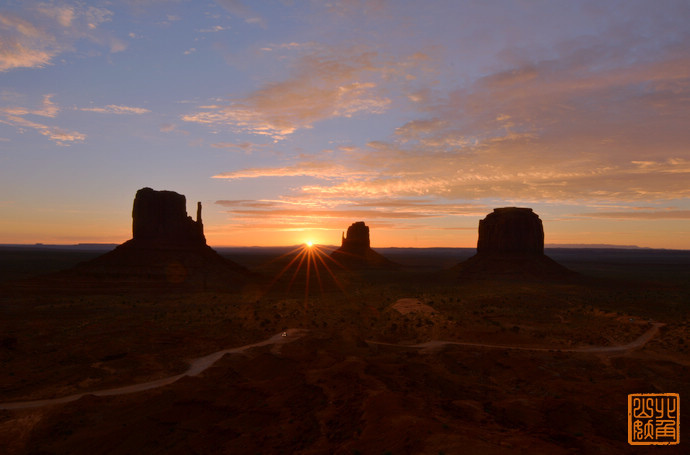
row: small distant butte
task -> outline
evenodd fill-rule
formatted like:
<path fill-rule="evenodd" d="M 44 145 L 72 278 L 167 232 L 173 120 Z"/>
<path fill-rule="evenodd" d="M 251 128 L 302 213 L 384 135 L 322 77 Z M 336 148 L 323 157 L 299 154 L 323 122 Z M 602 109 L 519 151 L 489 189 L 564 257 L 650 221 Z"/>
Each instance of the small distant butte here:
<path fill-rule="evenodd" d="M 343 234 L 341 240 L 341 247 L 331 253 L 331 257 L 336 263 L 345 268 L 395 268 L 399 266 L 372 249 L 370 245 L 370 231 L 368 226 L 362 221 L 358 221 L 349 226 L 347 230 L 347 235 Z"/>

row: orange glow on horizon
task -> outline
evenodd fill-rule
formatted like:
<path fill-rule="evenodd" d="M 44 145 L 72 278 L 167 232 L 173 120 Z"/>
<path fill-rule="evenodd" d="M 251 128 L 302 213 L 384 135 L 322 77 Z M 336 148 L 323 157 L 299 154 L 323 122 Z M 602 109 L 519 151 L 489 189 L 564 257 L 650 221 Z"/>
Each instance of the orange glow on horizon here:
<path fill-rule="evenodd" d="M 559 220 L 551 221 L 544 216 L 545 244 L 567 244 L 580 245 L 597 244 L 620 245 L 636 245 L 640 247 L 690 250 L 690 238 L 687 234 L 687 220 L 618 220 L 614 223 L 606 219 Z M 343 220 L 341 228 L 278 229 L 246 226 L 235 226 L 229 227 L 207 223 L 204 228 L 207 244 L 212 247 L 274 247 L 306 245 L 311 241 L 313 248 L 317 246 L 340 246 L 342 233 L 352 220 Z M 95 243 L 120 244 L 131 239 L 131 222 L 125 223 L 119 221 L 103 225 L 88 225 L 75 227 L 73 222 L 55 224 L 48 235 L 39 230 L 51 223 L 48 219 L 30 224 L 21 224 L 10 219 L 7 224 L 11 229 L 0 238 L 2 244 L 19 244 L 74 245 L 80 243 Z M 419 248 L 476 248 L 477 236 L 477 220 L 459 220 L 457 229 L 440 229 L 426 226 L 416 229 L 392 228 L 371 223 L 371 248 L 404 247 Z"/>

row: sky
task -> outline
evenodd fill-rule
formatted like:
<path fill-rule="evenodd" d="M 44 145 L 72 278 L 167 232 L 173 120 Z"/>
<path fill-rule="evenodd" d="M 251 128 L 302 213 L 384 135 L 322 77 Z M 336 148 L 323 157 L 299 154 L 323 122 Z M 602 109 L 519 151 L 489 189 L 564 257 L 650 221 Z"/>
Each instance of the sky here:
<path fill-rule="evenodd" d="M 690 250 L 690 1 L 526 0 L 447 1 L 361 0 L 166 0 L 56 1 L 8 0 L 0 6 L 0 243 L 120 243 L 130 238 L 133 195 L 143 186 L 185 194 L 189 215 L 196 216 L 196 201 L 202 201 L 205 234 L 211 246 L 293 245 L 308 241 L 336 245 L 349 225 L 360 220 L 370 226 L 372 247 L 476 247 L 478 221 L 498 206 L 532 207 L 543 221 L 547 244 L 611 244 Z"/>

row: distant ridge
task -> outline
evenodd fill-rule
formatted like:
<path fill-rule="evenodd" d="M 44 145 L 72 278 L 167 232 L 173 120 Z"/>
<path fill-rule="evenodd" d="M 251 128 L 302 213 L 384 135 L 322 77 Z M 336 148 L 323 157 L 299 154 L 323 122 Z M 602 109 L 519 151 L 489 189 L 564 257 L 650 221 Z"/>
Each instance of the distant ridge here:
<path fill-rule="evenodd" d="M 33 249 L 60 249 L 83 250 L 99 250 L 97 251 L 110 250 L 115 248 L 119 245 L 115 243 L 89 243 L 67 244 L 53 244 L 35 243 L 33 244 L 0 244 L 0 247 Z"/>
<path fill-rule="evenodd" d="M 546 244 L 544 248 L 578 248 L 601 249 L 653 249 L 649 247 L 642 247 L 635 245 L 627 245 L 605 244 Z"/>
<path fill-rule="evenodd" d="M 0 243 L 0 247 L 15 248 L 32 248 L 86 250 L 106 250 L 115 248 L 120 244 L 114 243 L 87 243 L 65 244 L 35 243 Z M 618 249 L 661 250 L 683 250 L 676 248 L 663 248 L 643 247 L 635 245 L 599 244 L 545 244 L 543 248 L 548 249 L 570 248 L 573 249 Z M 282 250 L 286 249 L 291 250 L 302 245 L 296 244 L 294 245 L 264 246 L 250 245 L 252 246 L 226 245 L 213 246 L 214 249 L 230 251 L 237 250 L 272 250 L 270 249 Z M 428 247 L 389 246 L 375 248 L 380 251 L 393 250 L 465 250 L 476 249 L 476 247 L 446 247 L 442 246 Z M 338 249 L 337 245 L 320 245 L 329 248 Z"/>

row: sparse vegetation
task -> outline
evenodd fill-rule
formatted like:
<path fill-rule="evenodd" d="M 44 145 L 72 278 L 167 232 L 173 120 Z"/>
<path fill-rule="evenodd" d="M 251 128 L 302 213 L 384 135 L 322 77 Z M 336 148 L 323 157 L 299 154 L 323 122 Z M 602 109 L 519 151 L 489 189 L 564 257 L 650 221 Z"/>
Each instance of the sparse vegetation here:
<path fill-rule="evenodd" d="M 624 403 L 603 404 L 601 398 L 640 388 L 690 394 L 686 375 L 689 303 L 685 269 L 679 269 L 659 286 L 641 282 L 456 282 L 452 276 L 413 271 L 368 271 L 364 286 L 355 272 L 343 272 L 342 282 L 357 287 L 358 294 L 334 287 L 311 288 L 305 297 L 305 285 L 279 283 L 263 294 L 241 292 L 70 294 L 39 290 L 3 292 L 0 302 L 6 330 L 0 339 L 0 401 L 28 399 L 120 386 L 173 375 L 185 370 L 188 360 L 225 348 L 253 343 L 288 328 L 310 328 L 306 337 L 280 346 L 257 347 L 250 355 L 227 356 L 203 374 L 152 393 L 84 398 L 46 417 L 32 432 L 28 449 L 64 452 L 94 430 L 115 444 L 126 444 L 128 433 L 147 441 L 165 440 L 171 448 L 187 444 L 204 453 L 208 440 L 231 452 L 240 446 L 250 451 L 317 452 L 329 444 L 348 453 L 454 453 L 470 428 L 477 446 L 512 435 L 505 448 L 530 447 L 531 453 L 547 453 L 554 443 L 562 448 L 606 446 L 622 454 L 629 448 L 609 427 L 625 419 Z M 608 357 L 566 351 L 568 347 L 625 344 L 639 337 L 649 326 L 649 318 L 668 324 L 641 352 Z M 499 345 L 549 347 L 552 351 L 508 350 L 449 345 L 435 351 L 403 347 L 432 340 L 452 340 Z M 405 315 L 393 307 L 401 299 L 416 299 L 434 311 L 423 311 L 412 302 Z M 0 420 L 5 429 L 21 415 L 3 410 Z M 258 267 L 268 277 L 276 269 Z M 433 438 L 443 432 L 443 446 Z M 401 346 L 375 345 L 372 340 Z"/>

